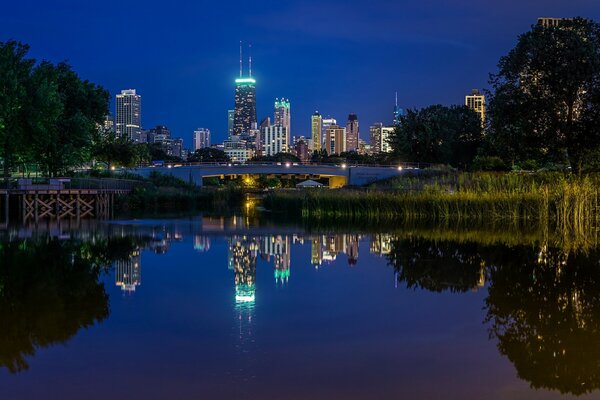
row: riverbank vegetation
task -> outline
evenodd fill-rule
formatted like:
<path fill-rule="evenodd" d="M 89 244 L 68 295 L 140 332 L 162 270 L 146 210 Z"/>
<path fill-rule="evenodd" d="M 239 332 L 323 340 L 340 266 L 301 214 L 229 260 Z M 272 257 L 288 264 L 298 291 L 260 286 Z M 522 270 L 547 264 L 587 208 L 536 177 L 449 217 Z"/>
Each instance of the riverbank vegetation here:
<path fill-rule="evenodd" d="M 263 204 L 269 210 L 307 219 L 343 218 L 349 220 L 364 220 L 376 223 L 383 221 L 431 221 L 436 222 L 459 221 L 482 223 L 500 223 L 518 225 L 537 224 L 541 226 L 551 224 L 570 230 L 577 231 L 588 229 L 592 223 L 598 223 L 599 215 L 600 174 L 578 176 L 558 173 L 536 174 L 496 173 L 457 173 L 423 178 L 416 176 L 404 179 L 400 177 L 374 188 L 330 190 L 280 191 L 267 194 Z"/>

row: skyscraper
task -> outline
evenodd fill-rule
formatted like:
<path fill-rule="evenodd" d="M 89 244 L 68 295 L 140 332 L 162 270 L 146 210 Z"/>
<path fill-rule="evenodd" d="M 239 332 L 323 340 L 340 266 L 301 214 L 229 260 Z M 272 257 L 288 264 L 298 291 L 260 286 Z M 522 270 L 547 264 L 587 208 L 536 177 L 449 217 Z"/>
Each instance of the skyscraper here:
<path fill-rule="evenodd" d="M 389 137 L 393 132 L 395 128 L 394 126 L 384 126 L 383 123 L 378 122 L 370 127 L 370 136 L 371 152 L 375 154 L 383 152 L 391 152 L 392 150 L 391 146 L 389 143 Z"/>
<path fill-rule="evenodd" d="M 325 133 L 325 149 L 329 155 L 335 154 L 339 154 L 346 151 L 346 129 L 337 125 L 331 125 L 326 128 Z"/>
<path fill-rule="evenodd" d="M 238 135 L 245 133 L 249 133 L 250 129 L 254 128 L 257 122 L 256 101 L 256 81 L 252 77 L 252 71 L 251 66 L 252 60 L 250 55 L 249 62 L 249 73 L 247 77 L 243 77 L 242 54 L 241 42 L 240 44 L 240 76 L 235 80 L 236 88 L 235 87 L 234 108 L 233 134 Z"/>
<path fill-rule="evenodd" d="M 551 27 L 556 27 L 560 25 L 564 20 L 570 20 L 570 18 L 564 18 L 544 17 L 540 17 L 537 22 L 539 23 L 537 24 L 546 28 Z"/>
<path fill-rule="evenodd" d="M 357 151 L 359 147 L 359 122 L 356 113 L 351 113 L 348 117 L 346 128 L 346 151 Z"/>
<path fill-rule="evenodd" d="M 233 134 L 234 118 L 235 111 L 233 110 L 228 110 L 228 136 L 230 136 Z"/>
<path fill-rule="evenodd" d="M 317 110 L 311 117 L 311 128 L 312 132 L 313 150 L 316 151 L 320 151 L 322 146 L 322 117 Z"/>
<path fill-rule="evenodd" d="M 394 115 L 394 119 L 393 124 L 395 125 L 399 125 L 400 123 L 401 117 L 405 116 L 405 112 L 404 109 L 403 109 L 398 106 L 398 96 L 396 91 L 395 98 Z"/>
<path fill-rule="evenodd" d="M 288 136 L 285 127 L 277 125 L 272 125 L 262 129 L 261 134 L 262 136 L 260 141 L 262 144 L 262 155 L 271 156 L 283 152 L 287 152 L 289 143 L 287 141 Z"/>
<path fill-rule="evenodd" d="M 484 126 L 485 120 L 485 96 L 478 91 L 477 89 L 473 89 L 470 95 L 465 96 L 465 105 L 476 112 L 480 117 L 482 126 Z"/>
<path fill-rule="evenodd" d="M 136 94 L 136 89 L 127 89 L 116 95 L 116 105 L 115 132 L 118 137 L 125 137 L 135 142 L 140 142 L 142 130 L 141 127 L 141 95 Z"/>
<path fill-rule="evenodd" d="M 195 151 L 203 148 L 210 147 L 211 138 L 211 134 L 209 129 L 205 128 L 199 128 L 194 131 L 193 142 L 193 150 Z"/>
<path fill-rule="evenodd" d="M 285 127 L 286 129 L 287 138 L 286 139 L 288 144 L 290 143 L 291 127 L 291 122 L 290 103 L 288 99 L 283 99 L 276 99 L 274 105 L 274 124 Z"/>

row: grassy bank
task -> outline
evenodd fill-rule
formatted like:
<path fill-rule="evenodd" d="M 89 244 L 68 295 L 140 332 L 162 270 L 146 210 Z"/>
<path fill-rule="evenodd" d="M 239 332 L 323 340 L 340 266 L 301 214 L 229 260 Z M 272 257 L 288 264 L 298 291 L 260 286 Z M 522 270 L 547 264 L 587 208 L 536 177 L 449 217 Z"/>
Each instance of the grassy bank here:
<path fill-rule="evenodd" d="M 431 221 L 435 222 L 456 221 L 521 225 L 538 224 L 542 226 L 551 223 L 556 227 L 576 231 L 588 229 L 599 221 L 599 175 L 574 176 L 559 174 L 518 174 L 464 173 L 430 177 L 420 179 L 414 176 L 405 180 L 401 178 L 364 190 L 318 190 L 273 192 L 265 198 L 264 204 L 267 209 L 299 217 L 314 219 L 343 218 L 350 221 L 367 221 L 374 223 L 393 220 L 406 222 L 413 221 Z"/>
<path fill-rule="evenodd" d="M 201 188 L 170 176 L 156 174 L 151 176 L 136 188 L 132 193 L 118 197 L 115 203 L 115 214 L 120 215 L 185 212 L 201 210 L 209 211 L 228 210 L 232 208 L 239 207 L 243 204 L 244 194 L 241 189 L 233 186 L 220 188 Z"/>

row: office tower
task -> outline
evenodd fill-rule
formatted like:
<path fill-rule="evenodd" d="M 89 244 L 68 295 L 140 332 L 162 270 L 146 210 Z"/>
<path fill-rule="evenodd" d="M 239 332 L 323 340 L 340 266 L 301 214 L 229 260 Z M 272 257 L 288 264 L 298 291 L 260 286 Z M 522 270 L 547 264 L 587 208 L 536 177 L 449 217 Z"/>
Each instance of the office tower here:
<path fill-rule="evenodd" d="M 391 126 L 385 126 L 379 122 L 370 127 L 370 138 L 371 152 L 375 154 L 383 152 L 391 152 L 392 150 L 389 140 L 394 131 L 395 127 Z"/>
<path fill-rule="evenodd" d="M 135 89 L 127 89 L 116 95 L 116 106 L 115 131 L 117 136 L 121 137 L 125 137 L 135 142 L 140 142 L 142 130 L 141 127 L 141 96 L 137 94 Z"/>
<path fill-rule="evenodd" d="M 235 80 L 236 88 L 235 87 L 234 108 L 233 135 L 238 135 L 249 132 L 257 122 L 256 103 L 256 82 L 252 75 L 252 60 L 250 56 L 249 61 L 249 73 L 247 77 L 243 77 L 242 54 L 241 44 L 240 47 L 240 76 Z"/>
<path fill-rule="evenodd" d="M 351 113 L 348 117 L 346 128 L 346 151 L 357 151 L 359 148 L 359 123 L 357 115 L 355 113 Z"/>
<path fill-rule="evenodd" d="M 313 147 L 313 151 L 320 151 L 322 147 L 322 117 L 317 110 L 311 117 L 311 127 Z"/>
<path fill-rule="evenodd" d="M 235 299 L 237 303 L 254 302 L 255 298 L 256 266 L 256 262 L 258 251 L 258 247 L 255 242 L 250 240 L 245 237 L 234 237 L 229 240 L 228 253 L 228 262 L 229 268 L 234 270 L 235 292 Z"/>
<path fill-rule="evenodd" d="M 234 119 L 235 111 L 233 110 L 228 110 L 228 136 L 231 136 L 233 133 Z"/>
<path fill-rule="evenodd" d="M 292 143 L 290 142 L 291 132 L 291 124 L 290 101 L 287 99 L 283 99 L 276 99 L 274 105 L 274 124 L 282 126 L 286 128 L 287 136 L 287 143 Z"/>
<path fill-rule="evenodd" d="M 560 25 L 564 20 L 572 20 L 569 18 L 560 18 L 544 17 L 539 17 L 537 23 L 539 23 L 537 24 L 546 28 L 551 27 L 556 27 Z"/>
<path fill-rule="evenodd" d="M 327 128 L 333 125 L 337 125 L 337 120 L 334 118 L 325 118 L 323 119 L 322 120 L 322 128 L 321 135 L 322 145 L 325 143 L 326 139 L 325 134 L 325 130 L 326 132 Z"/>
<path fill-rule="evenodd" d="M 477 89 L 473 89 L 470 95 L 465 96 L 465 105 L 469 108 L 475 111 L 479 116 L 481 120 L 482 128 L 485 123 L 485 96 L 478 91 Z"/>
<path fill-rule="evenodd" d="M 341 127 L 337 125 L 328 125 L 325 131 L 325 149 L 328 155 L 336 154 L 340 154 L 346 151 L 346 129 Z"/>
<path fill-rule="evenodd" d="M 287 132 L 285 127 L 276 125 L 271 125 L 273 126 L 265 127 L 261 132 L 262 154 L 266 156 L 270 156 L 282 152 L 288 152 Z"/>
<path fill-rule="evenodd" d="M 271 121 L 270 117 L 266 117 L 262 119 L 259 126 L 259 129 L 262 131 L 263 128 L 271 126 Z"/>
<path fill-rule="evenodd" d="M 393 123 L 395 126 L 399 125 L 401 121 L 401 118 L 406 115 L 404 110 L 398 106 L 398 96 L 396 91 L 395 98 L 394 114 Z"/>
<path fill-rule="evenodd" d="M 211 138 L 211 134 L 209 129 L 205 128 L 199 128 L 194 131 L 193 140 L 193 150 L 195 151 L 203 148 L 210 147 Z"/>
<path fill-rule="evenodd" d="M 114 119 L 113 118 L 110 114 L 107 114 L 103 123 L 102 126 L 103 133 L 107 133 L 110 134 L 115 133 Z"/>
<path fill-rule="evenodd" d="M 309 152 L 308 145 L 305 139 L 302 138 L 297 141 L 294 145 L 294 151 L 296 155 L 300 160 L 303 163 L 310 161 L 310 156 Z"/>

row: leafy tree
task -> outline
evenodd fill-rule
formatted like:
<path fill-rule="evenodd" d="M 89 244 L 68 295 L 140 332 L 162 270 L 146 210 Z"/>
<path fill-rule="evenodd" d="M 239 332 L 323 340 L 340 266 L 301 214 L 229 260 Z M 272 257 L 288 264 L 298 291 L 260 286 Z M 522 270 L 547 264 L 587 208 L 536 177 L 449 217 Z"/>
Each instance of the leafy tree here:
<path fill-rule="evenodd" d="M 189 156 L 188 159 L 189 162 L 227 162 L 231 161 L 225 152 L 219 149 L 207 147 L 205 148 L 199 149 Z"/>
<path fill-rule="evenodd" d="M 30 101 L 28 111 L 28 148 L 31 159 L 41 164 L 44 171 L 50 176 L 54 176 L 71 168 L 90 160 L 94 138 L 108 111 L 108 93 L 100 87 L 87 81 L 82 81 L 68 64 L 62 63 L 55 65 L 43 61 L 32 73 L 29 86 L 30 92 Z"/>
<path fill-rule="evenodd" d="M 25 112 L 28 95 L 27 90 L 30 76 L 35 60 L 26 57 L 30 46 L 14 41 L 0 42 L 0 156 L 3 162 L 3 173 L 6 180 L 9 176 L 11 168 L 22 153 L 25 142 L 23 138 L 24 134 L 23 128 L 27 119 Z"/>
<path fill-rule="evenodd" d="M 401 122 L 391 136 L 390 141 L 394 155 L 398 156 L 402 161 L 440 163 L 462 168 L 469 168 L 483 140 L 481 121 L 474 111 L 464 106 L 457 106 L 447 107 L 440 105 L 434 105 L 420 110 L 408 110 L 407 114 L 401 118 Z"/>
<path fill-rule="evenodd" d="M 497 153 L 507 161 L 515 163 L 520 160 L 534 159 L 540 162 L 559 162 L 567 160 L 574 171 L 580 171 L 586 161 L 596 158 L 600 147 L 600 25 L 589 20 L 578 18 L 571 20 L 564 20 L 556 27 L 534 26 L 530 31 L 520 36 L 516 47 L 500 60 L 498 73 L 490 78 L 495 92 L 489 103 L 488 115 L 490 119 L 490 141 Z"/>
<path fill-rule="evenodd" d="M 123 137 L 117 137 L 114 132 L 109 131 L 107 132 L 100 132 L 95 142 L 92 154 L 95 159 L 105 163 L 109 166 L 120 166 L 129 167 L 139 164 L 139 160 L 138 147 L 130 139 Z"/>

